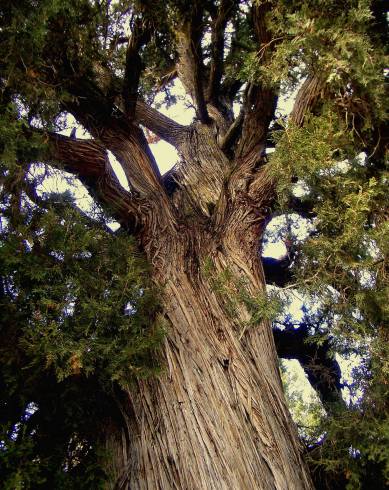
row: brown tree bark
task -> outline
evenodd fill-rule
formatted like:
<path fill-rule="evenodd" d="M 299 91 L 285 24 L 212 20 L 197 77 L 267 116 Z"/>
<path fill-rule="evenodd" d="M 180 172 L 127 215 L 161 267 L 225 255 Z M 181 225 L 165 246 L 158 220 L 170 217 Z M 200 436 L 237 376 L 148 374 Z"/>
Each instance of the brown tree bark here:
<path fill-rule="evenodd" d="M 165 317 L 167 321 L 167 335 L 164 347 L 165 372 L 157 379 L 138 382 L 137 388 L 129 390 L 128 398 L 133 416 L 127 416 L 127 426 L 122 428 L 123 436 L 115 438 L 116 458 L 116 485 L 110 488 L 136 489 L 309 489 L 311 484 L 303 462 L 295 428 L 285 403 L 278 367 L 278 363 L 270 324 L 266 320 L 247 328 L 250 316 L 244 304 L 237 302 L 235 311 L 228 311 L 227 298 L 212 285 L 212 280 L 227 270 L 238 278 L 246 278 L 245 287 L 251 294 L 260 293 L 264 287 L 263 275 L 259 260 L 248 261 L 246 272 L 241 269 L 242 249 L 227 248 L 229 230 L 225 230 L 218 238 L 211 231 L 187 226 L 170 239 L 172 246 L 161 254 L 164 264 L 156 273 L 159 281 L 165 283 Z M 205 271 L 204 263 L 211 267 L 212 273 Z M 125 444 L 118 453 L 118 444 Z M 231 289 L 231 295 L 240 293 Z"/>
<path fill-rule="evenodd" d="M 162 359 L 165 369 L 160 378 L 138 382 L 137 386 L 130 389 L 122 406 L 125 423 L 118 433 L 110 433 L 108 445 L 114 457 L 112 471 L 115 475 L 109 488 L 150 490 L 159 489 L 312 489 L 310 478 L 304 464 L 296 431 L 285 403 L 278 367 L 278 362 L 270 323 L 264 320 L 255 325 L 250 325 L 251 315 L 241 298 L 243 293 L 253 297 L 264 292 L 265 282 L 258 252 L 262 229 L 272 191 L 272 182 L 263 171 L 253 180 L 251 175 L 258 157 L 231 162 L 221 152 L 208 126 L 198 124 L 181 138 L 180 151 L 184 158 L 181 169 L 181 186 L 170 204 L 163 193 L 159 198 L 158 212 L 153 208 L 137 237 L 153 268 L 154 280 L 164 287 L 164 314 L 167 332 Z M 121 145 L 122 139 L 112 135 L 116 140 L 108 144 L 119 156 L 124 168 L 126 164 L 126 144 Z M 228 282 L 220 289 L 217 285 L 225 275 Z M 229 174 L 227 187 L 222 181 L 223 174 Z M 215 203 L 214 208 L 207 208 L 207 203 Z"/>

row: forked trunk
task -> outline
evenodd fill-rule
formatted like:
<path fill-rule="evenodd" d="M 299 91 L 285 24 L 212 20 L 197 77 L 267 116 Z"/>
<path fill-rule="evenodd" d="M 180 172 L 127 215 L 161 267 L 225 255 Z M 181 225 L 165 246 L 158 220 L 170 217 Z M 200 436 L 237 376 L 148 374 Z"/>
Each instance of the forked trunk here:
<path fill-rule="evenodd" d="M 190 238 L 179 241 L 174 237 L 174 244 L 157 276 L 165 282 L 165 315 L 168 322 L 168 330 L 164 349 L 166 370 L 158 379 L 140 381 L 136 390 L 128 394 L 134 416 L 128 418 L 128 426 L 114 443 L 116 456 L 115 467 L 116 488 L 136 490 L 176 489 L 181 490 L 306 489 L 313 487 L 303 462 L 295 428 L 286 407 L 279 374 L 276 354 L 269 322 L 263 321 L 255 326 L 249 326 L 250 316 L 242 300 L 242 287 L 245 295 L 259 293 L 265 287 L 259 261 L 255 260 L 243 273 L 239 259 L 243 251 L 230 249 L 227 255 L 225 246 L 215 245 L 197 230 Z"/>

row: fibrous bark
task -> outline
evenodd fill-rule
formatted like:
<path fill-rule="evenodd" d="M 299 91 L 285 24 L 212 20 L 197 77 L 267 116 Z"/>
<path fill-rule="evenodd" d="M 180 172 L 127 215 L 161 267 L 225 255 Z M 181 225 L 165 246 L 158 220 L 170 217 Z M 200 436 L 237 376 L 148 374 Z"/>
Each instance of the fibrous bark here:
<path fill-rule="evenodd" d="M 125 457 L 117 467 L 118 488 L 145 489 L 220 489 L 311 488 L 310 480 L 305 470 L 294 427 L 285 403 L 277 365 L 277 358 L 269 322 L 264 321 L 242 334 L 242 321 L 249 321 L 249 315 L 244 306 L 240 306 L 232 317 L 225 313 L 225 299 L 214 290 L 201 266 L 204 260 L 211 258 L 216 274 L 228 267 L 233 271 L 240 271 L 241 250 L 222 252 L 209 234 L 200 229 L 187 229 L 184 237 L 175 236 L 159 278 L 164 278 L 166 291 L 165 317 L 168 322 L 164 353 L 166 371 L 159 379 L 139 382 L 137 388 L 128 393 L 134 418 L 128 420 L 128 436 L 121 439 L 126 442 Z M 257 259 L 250 266 L 250 283 L 246 285 L 251 292 L 260 291 L 264 286 L 260 264 Z M 224 245 L 232 239 L 227 235 L 220 237 Z"/>

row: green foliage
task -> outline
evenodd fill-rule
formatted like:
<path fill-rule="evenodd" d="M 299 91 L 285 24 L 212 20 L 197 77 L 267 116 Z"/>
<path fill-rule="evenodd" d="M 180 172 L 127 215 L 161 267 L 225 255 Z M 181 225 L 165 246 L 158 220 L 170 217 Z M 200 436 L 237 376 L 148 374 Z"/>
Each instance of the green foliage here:
<path fill-rule="evenodd" d="M 22 211 L 16 216 L 6 207 L 3 214 L 0 253 L 1 275 L 1 366 L 2 446 L 0 454 L 6 488 L 26 488 L 40 488 L 50 482 L 57 488 L 98 488 L 83 478 L 96 478 L 100 474 L 92 471 L 93 465 L 102 468 L 95 432 L 103 421 L 117 411 L 112 398 L 116 383 L 126 388 L 134 379 L 159 372 L 155 354 L 163 335 L 163 329 L 157 319 L 158 295 L 148 278 L 147 267 L 130 237 L 120 234 L 114 235 L 78 212 L 68 203 L 58 203 L 59 196 L 46 200 L 47 207 L 41 210 L 25 202 Z M 44 428 L 54 424 L 62 428 L 59 435 L 52 431 L 49 437 Z M 36 413 L 26 416 L 32 402 L 37 408 Z M 74 470 L 63 473 L 63 464 L 74 466 Z M 53 454 L 47 454 L 44 445 L 52 449 Z"/>
<path fill-rule="evenodd" d="M 60 103 L 70 99 L 64 81 L 71 65 L 72 76 L 86 76 L 92 69 L 94 56 L 98 53 L 98 45 L 96 35 L 96 26 L 99 15 L 97 7 L 86 1 L 66 2 L 54 0 L 46 0 L 38 2 L 26 0 L 17 3 L 17 8 L 14 2 L 6 1 L 2 3 L 0 22 L 1 31 L 0 40 L 0 58 L 4 61 L 1 67 L 2 86 L 6 87 L 2 95 L 17 93 L 19 102 L 28 107 L 28 116 L 37 118 L 42 126 L 52 125 L 52 119 L 60 110 Z M 52 83 L 47 83 L 48 76 L 52 79 Z"/>
<path fill-rule="evenodd" d="M 48 367 L 52 365 L 59 380 L 76 373 L 92 374 L 97 371 L 115 379 L 125 380 L 132 372 L 142 372 L 141 362 L 143 349 L 148 349 L 149 344 L 144 337 L 153 314 L 154 290 L 146 283 L 145 265 L 136 253 L 134 243 L 125 236 L 112 237 L 98 229 L 94 229 L 84 222 L 73 208 L 64 206 L 60 215 L 51 208 L 41 211 L 35 211 L 30 220 L 19 223 L 15 229 L 5 229 L 0 256 L 2 267 L 2 275 L 7 294 L 7 301 L 3 306 L 5 325 L 15 321 L 24 327 L 19 341 L 35 365 Z M 124 309 L 127 301 L 137 314 L 124 316 Z M 131 338 L 131 346 L 127 345 L 126 338 Z"/>
<path fill-rule="evenodd" d="M 382 82 L 382 75 L 387 64 L 384 45 L 372 26 L 373 17 L 369 0 L 361 0 L 336 1 L 328 0 L 295 2 L 278 0 L 271 2 L 272 6 L 267 18 L 269 28 L 272 33 L 272 44 L 276 47 L 271 57 L 265 57 L 267 46 L 257 52 L 249 53 L 243 66 L 241 75 L 243 79 L 260 80 L 265 84 L 280 85 L 283 91 L 289 92 L 297 86 L 302 79 L 315 73 L 320 73 L 326 90 L 350 119 L 358 113 L 362 115 L 364 129 L 370 127 L 376 121 L 386 117 L 387 99 L 385 88 Z"/>
<path fill-rule="evenodd" d="M 344 478 L 348 488 L 363 488 L 367 481 L 377 483 L 376 488 L 383 488 L 388 480 L 389 453 L 388 449 L 388 392 L 385 374 L 388 370 L 388 311 L 387 300 L 389 291 L 388 260 L 387 187 L 388 171 L 384 162 L 362 153 L 353 132 L 331 107 L 318 116 L 311 116 L 302 127 L 287 126 L 277 139 L 276 150 L 271 160 L 272 170 L 277 181 L 280 208 L 285 210 L 293 196 L 297 186 L 304 189 L 302 200 L 313 204 L 313 230 L 301 244 L 294 265 L 297 289 L 319 307 L 325 320 L 324 327 L 335 340 L 339 352 L 350 349 L 356 349 L 362 357 L 360 372 L 355 368 L 353 391 L 359 394 L 350 408 L 341 409 L 329 416 L 324 416 L 317 426 L 316 438 L 323 441 L 309 455 L 315 472 L 324 469 L 328 477 L 333 475 L 334 480 Z M 296 413 L 300 421 L 305 409 L 305 417 L 310 417 L 310 406 Z M 312 433 L 307 439 L 312 442 Z"/>
<path fill-rule="evenodd" d="M 387 386 L 387 377 L 385 367 L 388 357 L 387 343 L 378 338 L 373 341 L 371 349 L 371 361 L 354 368 L 354 390 L 362 391 L 363 396 L 346 408 L 339 407 L 330 417 L 322 415 L 316 423 L 313 436 L 308 441 L 311 445 L 308 455 L 308 461 L 312 467 L 314 474 L 325 474 L 325 480 L 330 482 L 337 488 L 357 489 L 364 488 L 386 488 L 389 482 L 389 457 L 388 448 L 389 438 L 388 404 L 389 394 Z M 334 483 L 343 481 L 344 486 Z M 380 346 L 379 352 L 375 349 Z M 315 439 L 320 443 L 314 443 Z"/>
<path fill-rule="evenodd" d="M 0 264 L 0 301 L 2 312 L 0 326 L 0 374 L 1 480 L 5 488 L 99 488 L 106 477 L 103 470 L 108 456 L 103 450 L 105 428 L 121 424 L 117 400 L 120 387 L 127 387 L 138 378 L 158 374 L 157 350 L 163 336 L 162 324 L 158 317 L 159 294 L 150 282 L 148 268 L 131 237 L 121 232 L 113 233 L 107 228 L 105 216 L 91 218 L 78 210 L 71 195 L 42 195 L 39 186 L 51 172 L 46 168 L 40 173 L 34 165 L 45 154 L 47 142 L 44 133 L 32 132 L 31 127 L 56 131 L 64 126 L 63 104 L 73 100 L 66 89 L 77 79 L 86 79 L 95 73 L 95 60 L 106 62 L 101 41 L 107 28 L 111 38 L 123 27 L 123 4 L 112 16 L 112 27 L 103 24 L 107 19 L 104 5 L 86 1 L 68 2 L 48 1 L 2 2 L 0 9 L 0 173 L 1 195 Z"/>
<path fill-rule="evenodd" d="M 163 337 L 163 325 L 158 316 L 160 294 L 150 281 L 148 267 L 130 236 L 119 231 L 114 234 L 105 224 L 106 218 L 100 214 L 93 219 L 77 209 L 70 193 L 37 196 L 37 189 L 40 179 L 32 180 L 22 159 L 44 148 L 44 140 L 26 137 L 22 121 L 8 119 L 6 114 L 0 133 L 3 152 L 1 156 L 0 271 L 0 305 L 2 313 L 0 323 L 0 441 L 1 478 L 4 488 L 99 488 L 106 477 L 103 469 L 109 456 L 103 449 L 103 435 L 106 428 L 119 423 L 121 417 L 116 399 L 119 387 L 126 388 L 138 378 L 158 374 L 157 351 Z M 35 204 L 28 198 L 28 194 L 35 198 Z"/>
<path fill-rule="evenodd" d="M 316 410 L 297 397 L 288 397 L 298 423 L 311 427 L 303 436 L 310 448 L 309 458 L 314 474 L 330 488 L 384 488 L 388 483 L 388 394 L 386 376 L 388 365 L 387 337 L 388 313 L 387 299 L 389 294 L 388 257 L 389 230 L 387 223 L 388 204 L 387 197 L 388 168 L 385 154 L 376 151 L 372 136 L 382 121 L 387 121 L 388 110 L 384 72 L 386 61 L 383 43 L 388 25 L 376 23 L 375 32 L 371 25 L 372 14 L 370 2 L 279 2 L 270 14 L 274 36 L 279 38 L 275 55 L 252 77 L 262 77 L 270 84 L 281 83 L 285 91 L 294 88 L 302 78 L 320 72 L 323 79 L 323 104 L 298 127 L 280 122 L 282 129 L 275 134 L 276 150 L 271 159 L 272 172 L 277 183 L 278 203 L 282 212 L 287 214 L 289 203 L 299 195 L 302 203 L 312 208 L 311 231 L 298 247 L 293 268 L 297 289 L 315 305 L 323 319 L 321 329 L 334 339 L 334 346 L 339 353 L 358 352 L 361 366 L 355 367 L 351 386 L 352 404 L 316 418 L 313 427 L 309 422 Z"/>
<path fill-rule="evenodd" d="M 289 184 L 293 179 L 308 190 L 303 198 L 314 203 L 314 216 L 315 233 L 308 237 L 304 244 L 296 273 L 304 283 L 306 291 L 315 294 L 320 283 L 320 296 L 321 300 L 331 305 L 335 312 L 344 314 L 349 310 L 349 321 L 358 312 L 366 318 L 366 326 L 387 322 L 387 310 L 385 298 L 388 284 L 384 270 L 387 253 L 388 226 L 385 219 L 388 171 L 384 169 L 374 169 L 374 162 L 369 162 L 364 155 L 354 155 L 358 150 L 352 143 L 352 138 L 332 112 L 318 117 L 313 117 L 301 128 L 287 127 L 279 141 L 272 162 L 274 174 L 277 179 L 280 206 L 285 207 L 292 196 L 295 188 Z M 369 306 L 374 300 L 374 307 Z"/>
<path fill-rule="evenodd" d="M 58 130 L 64 128 L 63 105 L 74 100 L 68 93 L 68 87 L 80 80 L 105 75 L 104 65 L 120 72 L 124 49 L 112 50 L 113 56 L 108 54 L 110 42 L 123 34 L 128 18 L 128 5 L 121 2 L 66 2 L 51 0 L 37 2 L 27 1 L 2 3 L 0 10 L 0 153 L 1 212 L 0 247 L 0 301 L 2 312 L 0 326 L 0 454 L 1 480 L 4 488 L 100 488 L 107 476 L 104 471 L 109 454 L 104 451 L 104 436 L 109 427 L 121 426 L 122 422 L 119 408 L 120 388 L 127 388 L 138 378 L 157 374 L 159 370 L 157 355 L 164 331 L 158 312 L 160 295 L 149 279 L 149 271 L 132 238 L 122 232 L 111 233 L 100 210 L 93 219 L 78 210 L 71 195 L 42 195 L 39 186 L 50 173 L 47 167 L 40 173 L 34 165 L 45 154 L 47 141 L 43 132 L 31 132 L 31 126 L 45 130 Z M 121 89 L 113 79 L 107 79 L 102 85 L 107 94 Z"/>
<path fill-rule="evenodd" d="M 264 291 L 253 295 L 250 291 L 247 282 L 243 277 L 237 277 L 228 267 L 221 272 L 217 272 L 211 258 L 209 257 L 204 261 L 203 268 L 203 274 L 207 277 L 212 290 L 223 304 L 224 309 L 231 319 L 235 320 L 239 329 L 239 337 L 242 337 L 247 328 L 251 328 L 259 325 L 262 320 L 272 321 L 280 314 L 285 305 L 285 300 L 276 290 Z M 242 306 L 248 314 L 249 319 L 242 322 Z"/>

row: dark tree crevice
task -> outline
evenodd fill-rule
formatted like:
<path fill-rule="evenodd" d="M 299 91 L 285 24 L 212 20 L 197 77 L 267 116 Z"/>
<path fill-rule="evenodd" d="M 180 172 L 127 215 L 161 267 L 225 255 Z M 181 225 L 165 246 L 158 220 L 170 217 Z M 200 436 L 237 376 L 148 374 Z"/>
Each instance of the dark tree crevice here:
<path fill-rule="evenodd" d="M 319 396 L 326 410 L 331 411 L 336 404 L 344 404 L 341 394 L 342 383 L 341 382 L 341 373 L 339 365 L 333 356 L 331 341 L 326 338 L 315 341 L 310 341 L 310 326 L 306 323 L 302 322 L 298 328 L 288 325 L 283 331 L 278 328 L 272 328 L 278 356 L 285 359 L 295 359 L 299 361 L 306 374 L 311 385 L 315 390 Z"/>
<path fill-rule="evenodd" d="M 293 274 L 290 269 L 291 261 L 290 257 L 287 255 L 280 259 L 275 259 L 277 258 L 262 256 L 262 263 L 264 270 L 265 275 L 266 283 L 270 285 L 275 285 L 279 287 L 284 287 L 288 284 L 293 280 Z"/>

